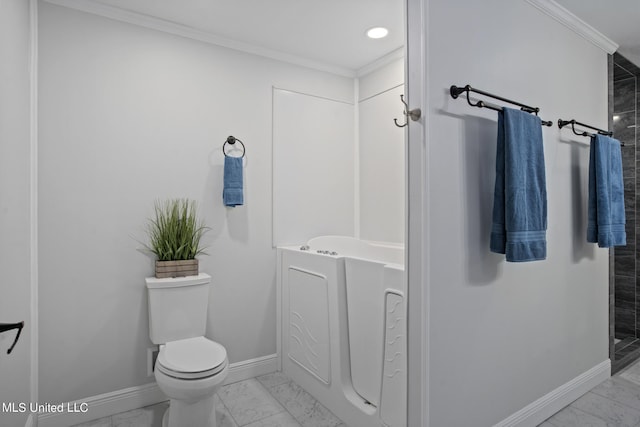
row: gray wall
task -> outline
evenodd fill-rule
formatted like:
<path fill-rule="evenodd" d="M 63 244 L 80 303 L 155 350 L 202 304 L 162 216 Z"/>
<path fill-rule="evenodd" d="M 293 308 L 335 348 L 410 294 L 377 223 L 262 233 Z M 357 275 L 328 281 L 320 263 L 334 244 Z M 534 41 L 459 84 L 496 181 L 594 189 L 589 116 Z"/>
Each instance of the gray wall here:
<path fill-rule="evenodd" d="M 495 171 L 496 111 L 469 107 L 465 99 L 451 100 L 448 91 L 451 84 L 471 86 L 540 107 L 542 119 L 551 120 L 575 118 L 598 127 L 607 127 L 607 54 L 525 1 L 430 0 L 424 18 L 428 25 L 428 68 L 427 81 L 428 147 L 427 162 L 428 226 L 423 239 L 428 248 L 429 336 L 429 417 L 431 426 L 463 427 L 493 425 L 608 359 L 608 251 L 586 242 L 589 141 L 556 127 L 543 129 L 548 197 L 548 255 L 545 261 L 526 263 L 506 263 L 503 256 L 488 252 Z"/>
<path fill-rule="evenodd" d="M 30 291 L 30 90 L 30 31 L 29 2 L 25 0 L 1 0 L 0 6 L 0 269 L 2 276 L 0 283 L 0 322 L 14 322 L 24 320 L 26 324 L 19 341 L 11 354 L 6 353 L 15 336 L 16 331 L 0 334 L 0 402 L 28 403 L 30 399 L 30 360 L 31 356 Z M 0 425 L 10 427 L 24 425 L 28 414 L 13 414 L 0 411 Z"/>
<path fill-rule="evenodd" d="M 276 353 L 275 252 L 272 246 L 271 150 L 272 86 L 353 102 L 353 80 L 286 64 L 40 2 L 40 145 L 39 152 L 40 302 L 40 400 L 58 402 L 83 398 L 154 381 L 146 375 L 146 350 L 150 347 L 144 278 L 153 274 L 151 258 L 137 251 L 145 219 L 151 215 L 154 198 L 189 197 L 198 200 L 202 214 L 213 230 L 208 234 L 209 256 L 201 256 L 201 270 L 213 276 L 207 335 L 226 346 L 231 363 Z M 235 135 L 246 144 L 245 205 L 234 209 L 222 207 L 222 144 L 227 135 Z"/>

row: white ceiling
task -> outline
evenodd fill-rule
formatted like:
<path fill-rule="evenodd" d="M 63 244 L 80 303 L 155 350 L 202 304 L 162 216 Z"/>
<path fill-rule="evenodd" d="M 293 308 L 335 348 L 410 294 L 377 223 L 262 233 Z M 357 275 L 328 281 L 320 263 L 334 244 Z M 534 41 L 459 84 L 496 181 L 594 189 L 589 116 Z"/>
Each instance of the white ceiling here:
<path fill-rule="evenodd" d="M 586 22 L 619 45 L 618 52 L 640 67 L 640 0 L 555 0 L 561 5 Z"/>
<path fill-rule="evenodd" d="M 181 24 L 210 34 L 260 47 L 293 55 L 329 65 L 355 71 L 404 45 L 404 17 L 403 0 L 179 0 L 94 0 L 99 3 Z M 373 40 L 366 37 L 366 30 L 375 26 L 385 26 L 391 31 L 385 39 Z"/>
<path fill-rule="evenodd" d="M 404 0 L 155 0 L 93 0 L 98 3 L 181 24 L 212 35 L 287 54 L 335 67 L 355 71 L 404 46 Z M 620 45 L 619 52 L 640 67 L 640 0 L 555 0 L 562 6 Z M 390 29 L 389 37 L 381 40 L 370 40 L 365 35 L 365 31 L 372 26 L 384 26 Z"/>

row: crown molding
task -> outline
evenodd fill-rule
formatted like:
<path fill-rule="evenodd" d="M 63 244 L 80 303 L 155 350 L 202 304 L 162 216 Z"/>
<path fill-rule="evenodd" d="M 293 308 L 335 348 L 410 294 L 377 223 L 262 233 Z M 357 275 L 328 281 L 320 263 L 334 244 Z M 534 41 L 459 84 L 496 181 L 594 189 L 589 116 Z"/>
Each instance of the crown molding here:
<path fill-rule="evenodd" d="M 399 59 L 404 58 L 405 54 L 405 48 L 401 47 L 387 54 L 364 66 L 360 68 L 356 71 L 356 76 L 361 77 L 379 69 Z"/>
<path fill-rule="evenodd" d="M 553 0 L 524 0 L 562 24 L 607 53 L 612 54 L 618 49 L 619 45 L 604 35 L 593 27 Z"/>
<path fill-rule="evenodd" d="M 267 48 L 261 47 L 219 36 L 215 34 L 184 25 L 143 14 L 103 4 L 90 0 L 43 0 L 48 3 L 92 14 L 135 25 L 215 45 L 308 68 L 329 73 L 352 78 L 356 77 L 356 70 L 345 68 Z"/>

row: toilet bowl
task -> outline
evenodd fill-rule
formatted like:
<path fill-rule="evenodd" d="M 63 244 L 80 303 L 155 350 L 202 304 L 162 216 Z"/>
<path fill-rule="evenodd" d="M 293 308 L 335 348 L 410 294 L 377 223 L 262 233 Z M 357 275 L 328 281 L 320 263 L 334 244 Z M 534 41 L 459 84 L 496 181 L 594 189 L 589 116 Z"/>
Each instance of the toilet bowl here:
<path fill-rule="evenodd" d="M 222 345 L 204 337 L 206 322 L 210 276 L 203 274 L 196 276 L 166 279 L 147 278 L 151 340 L 160 347 L 154 370 L 154 374 L 158 387 L 170 400 L 170 404 L 163 418 L 163 427 L 216 427 L 216 417 L 214 400 L 215 392 L 224 383 L 229 370 L 226 350 Z"/>
<path fill-rule="evenodd" d="M 204 337 L 196 337 L 171 342 L 161 345 L 154 371 L 157 384 L 166 396 L 170 398 L 170 405 L 163 418 L 163 427 L 216 427 L 214 396 L 217 389 L 222 385 L 228 373 L 228 361 L 224 347 Z"/>

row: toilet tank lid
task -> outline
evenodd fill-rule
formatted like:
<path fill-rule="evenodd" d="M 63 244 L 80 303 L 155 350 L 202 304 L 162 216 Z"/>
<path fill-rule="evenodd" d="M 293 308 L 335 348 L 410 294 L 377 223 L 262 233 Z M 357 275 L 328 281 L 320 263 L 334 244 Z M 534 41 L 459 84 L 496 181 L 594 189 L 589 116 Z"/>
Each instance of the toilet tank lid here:
<path fill-rule="evenodd" d="M 147 288 L 164 288 L 179 287 L 195 285 L 206 284 L 211 281 L 211 276 L 205 273 L 201 273 L 196 276 L 191 276 L 168 278 L 163 278 L 149 277 L 145 278 Z"/>

